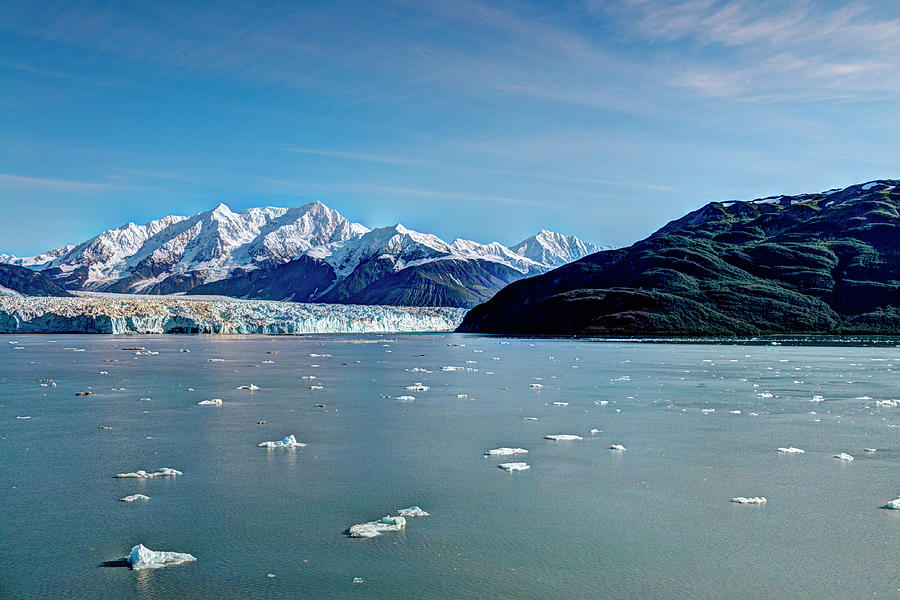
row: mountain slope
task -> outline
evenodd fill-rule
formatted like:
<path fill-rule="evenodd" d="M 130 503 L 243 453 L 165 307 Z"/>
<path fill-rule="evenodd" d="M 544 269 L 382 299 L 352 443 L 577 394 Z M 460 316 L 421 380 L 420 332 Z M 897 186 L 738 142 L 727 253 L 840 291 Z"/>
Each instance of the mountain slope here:
<path fill-rule="evenodd" d="M 714 202 L 673 222 L 628 248 L 598 253 L 542 275 L 513 283 L 484 304 L 471 310 L 458 330 L 497 333 L 614 335 L 715 335 L 781 333 L 900 332 L 900 180 L 883 180 L 822 193 L 768 198 L 746 202 Z"/>
<path fill-rule="evenodd" d="M 0 296 L 13 295 L 32 296 L 72 297 L 70 293 L 43 275 L 28 268 L 9 264 L 0 264 Z"/>
<path fill-rule="evenodd" d="M 68 289 L 140 294 L 216 294 L 244 298 L 290 300 L 299 302 L 376 303 L 470 307 L 486 299 L 509 282 L 547 270 L 598 248 L 572 237 L 543 230 L 512 248 L 496 242 L 485 244 L 458 239 L 449 244 L 434 235 L 414 231 L 399 224 L 372 230 L 348 220 L 319 201 L 295 208 L 259 207 L 235 213 L 223 204 L 190 217 L 170 216 L 140 226 L 132 223 L 104 232 L 85 242 L 26 258 L 5 257 L 11 262 L 38 270 Z M 442 260 L 453 263 L 441 266 L 425 266 Z"/>

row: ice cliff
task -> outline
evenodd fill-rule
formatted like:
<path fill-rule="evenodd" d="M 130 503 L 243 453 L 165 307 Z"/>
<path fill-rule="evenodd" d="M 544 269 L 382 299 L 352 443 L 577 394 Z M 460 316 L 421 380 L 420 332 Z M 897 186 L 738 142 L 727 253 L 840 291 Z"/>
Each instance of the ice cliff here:
<path fill-rule="evenodd" d="M 451 331 L 461 322 L 466 310 L 454 308 L 437 308 L 287 303 L 283 302 L 237 300 L 218 297 L 195 298 L 118 295 L 92 295 L 72 298 L 26 297 L 0 296 L 0 333 L 90 333 L 113 334 L 136 333 L 283 334 L 360 333 Z"/>

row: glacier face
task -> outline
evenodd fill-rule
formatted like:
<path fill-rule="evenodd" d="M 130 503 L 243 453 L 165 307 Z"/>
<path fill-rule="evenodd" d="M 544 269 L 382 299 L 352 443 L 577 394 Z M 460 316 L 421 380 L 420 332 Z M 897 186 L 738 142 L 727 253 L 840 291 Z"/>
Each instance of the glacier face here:
<path fill-rule="evenodd" d="M 139 333 L 280 334 L 375 333 L 451 331 L 461 322 L 466 311 L 462 309 L 379 306 L 308 304 L 201 297 L 154 297 L 111 294 L 97 294 L 69 298 L 47 297 L 16 297 L 0 296 L 0 333 L 95 333 L 116 334 Z"/>

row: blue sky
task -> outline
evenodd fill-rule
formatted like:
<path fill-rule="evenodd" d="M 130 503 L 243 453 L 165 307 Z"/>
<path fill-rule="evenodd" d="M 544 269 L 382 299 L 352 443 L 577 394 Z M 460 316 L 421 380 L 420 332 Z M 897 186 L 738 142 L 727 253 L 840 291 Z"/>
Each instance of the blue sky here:
<path fill-rule="evenodd" d="M 0 243 L 0 251 L 25 255 L 83 239 L 128 221 L 143 222 L 170 213 L 191 214 L 225 201 L 233 210 L 262 205 L 294 206 L 318 199 L 367 226 L 401 223 L 442 237 L 513 243 L 545 227 L 604 244 L 626 245 L 705 202 L 822 190 L 878 178 L 899 178 L 900 7 L 894 2 L 663 0 L 586 0 L 571 2 L 231 2 L 43 2 L 7 0 L 0 4 Z"/>

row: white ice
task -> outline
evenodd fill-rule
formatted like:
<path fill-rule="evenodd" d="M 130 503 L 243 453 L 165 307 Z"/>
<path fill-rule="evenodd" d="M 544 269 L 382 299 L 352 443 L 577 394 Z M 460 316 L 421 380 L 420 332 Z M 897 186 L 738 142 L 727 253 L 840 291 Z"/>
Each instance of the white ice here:
<path fill-rule="evenodd" d="M 485 452 L 485 457 L 496 456 L 508 456 L 513 455 L 524 454 L 528 452 L 528 450 L 521 448 L 499 447 L 499 448 L 492 449 Z"/>
<path fill-rule="evenodd" d="M 498 465 L 498 468 L 508 471 L 508 472 L 530 470 L 531 466 L 524 462 L 513 462 L 511 463 L 502 463 Z"/>
<path fill-rule="evenodd" d="M 549 434 L 544 436 L 544 439 L 556 441 L 572 441 L 583 440 L 582 436 L 575 435 L 569 434 Z"/>
<path fill-rule="evenodd" d="M 205 400 L 200 401 L 196 404 L 203 406 L 207 405 L 212 406 L 221 406 L 223 403 L 222 399 L 214 398 L 215 399 Z"/>
<path fill-rule="evenodd" d="M 400 509 L 397 512 L 400 517 L 408 518 L 413 517 L 422 517 L 429 516 L 429 513 L 423 510 L 417 506 L 411 506 L 411 507 Z"/>
<path fill-rule="evenodd" d="M 153 551 L 145 547 L 141 544 L 134 546 L 126 559 L 132 569 L 136 570 L 149 569 L 155 569 L 167 566 L 190 562 L 198 560 L 192 554 L 185 553 L 158 551 Z"/>
<path fill-rule="evenodd" d="M 141 494 L 134 494 L 121 498 L 120 501 L 127 502 L 142 501 L 146 501 L 150 499 L 148 496 Z"/>
<path fill-rule="evenodd" d="M 286 436 L 282 440 L 274 441 L 267 441 L 259 443 L 258 447 L 273 448 L 288 447 L 286 448 L 301 447 L 306 447 L 307 444 L 303 443 L 298 443 L 294 435 L 291 434 Z"/>
<path fill-rule="evenodd" d="M 387 531 L 398 531 L 404 529 L 406 525 L 406 519 L 402 516 L 385 516 L 378 520 L 354 525 L 349 528 L 349 536 L 354 537 L 373 538 Z"/>
<path fill-rule="evenodd" d="M 764 497 L 736 497 L 731 499 L 731 502 L 743 504 L 752 504 L 759 505 L 767 502 L 767 499 Z"/>
<path fill-rule="evenodd" d="M 854 457 L 846 453 L 842 453 L 834 455 L 833 458 L 844 461 L 848 461 L 849 462 L 854 460 Z"/>
<path fill-rule="evenodd" d="M 806 451 L 798 448 L 792 447 L 780 447 L 776 450 L 781 453 L 787 453 L 802 454 Z"/>
<path fill-rule="evenodd" d="M 135 472 L 119 473 L 113 476 L 115 478 L 129 478 L 146 479 L 160 477 L 173 477 L 183 475 L 183 472 L 171 468 L 164 467 L 152 472 L 148 472 L 144 470 L 139 470 Z"/>

